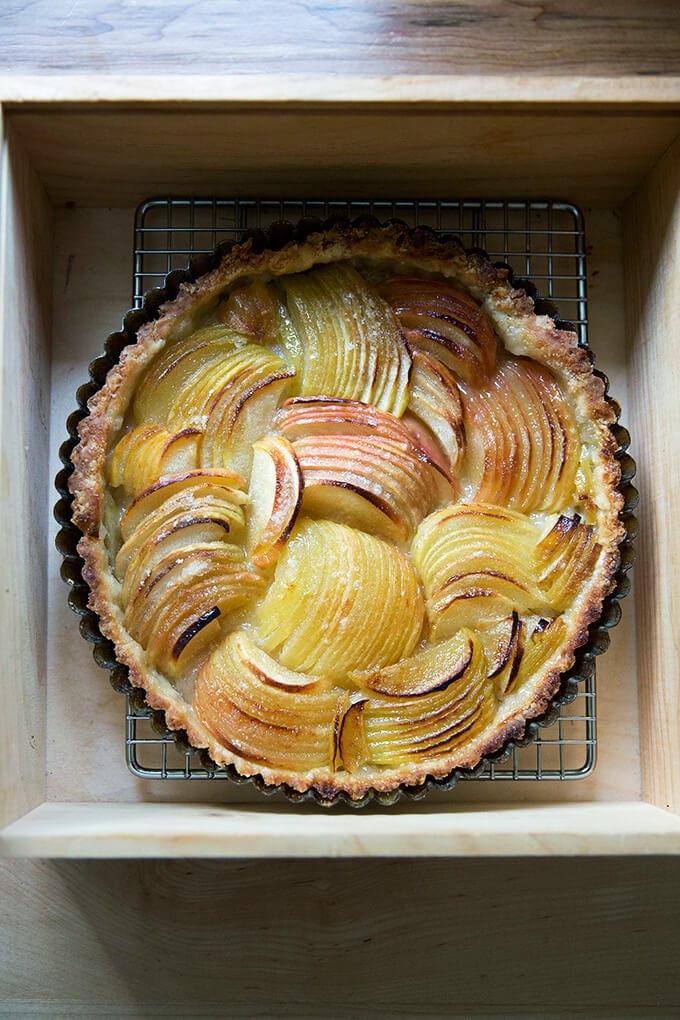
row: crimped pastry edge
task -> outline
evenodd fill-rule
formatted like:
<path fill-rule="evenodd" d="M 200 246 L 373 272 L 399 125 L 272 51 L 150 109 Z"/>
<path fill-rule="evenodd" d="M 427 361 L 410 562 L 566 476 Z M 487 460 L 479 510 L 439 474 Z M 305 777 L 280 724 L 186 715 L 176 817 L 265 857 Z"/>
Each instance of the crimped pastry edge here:
<path fill-rule="evenodd" d="M 125 347 L 118 362 L 88 402 L 88 414 L 78 425 L 79 441 L 72 453 L 73 472 L 67 484 L 73 496 L 73 522 L 83 534 L 77 548 L 84 561 L 82 577 L 90 589 L 88 605 L 98 616 L 101 633 L 115 644 L 116 658 L 128 668 L 130 683 L 145 690 L 149 707 L 164 712 L 169 729 L 185 731 L 192 746 L 206 749 L 216 763 L 234 766 L 240 776 L 260 777 L 264 784 L 303 793 L 313 787 L 322 803 L 334 803 L 342 794 L 358 802 L 374 792 L 386 795 L 400 788 L 418 788 L 431 779 L 442 780 L 456 771 L 476 768 L 483 759 L 498 752 L 511 741 L 521 741 L 529 723 L 544 713 L 559 690 L 562 677 L 573 665 L 577 651 L 588 642 L 589 628 L 601 615 L 603 602 L 613 589 L 619 564 L 618 546 L 626 533 L 619 516 L 624 498 L 616 489 L 620 478 L 616 441 L 610 428 L 616 420 L 601 377 L 593 373 L 590 353 L 580 347 L 574 333 L 559 326 L 551 317 L 534 313 L 534 303 L 525 291 L 514 287 L 508 268 L 495 266 L 479 252 L 466 252 L 456 239 L 439 239 L 428 229 L 411 229 L 402 224 L 341 224 L 278 248 L 257 249 L 250 240 L 236 246 L 223 257 L 219 265 L 192 283 L 182 283 L 176 297 L 160 306 L 157 317 L 139 328 L 136 342 Z M 168 683 L 144 664 L 144 651 L 128 636 L 110 591 L 110 570 L 101 527 L 104 468 L 109 432 L 118 428 L 136 379 L 171 332 L 191 328 L 193 310 L 204 308 L 216 294 L 243 277 L 269 272 L 273 275 L 300 272 L 316 264 L 357 257 L 400 260 L 423 272 L 446 276 L 464 287 L 482 302 L 509 350 L 536 358 L 557 373 L 568 388 L 579 417 L 597 432 L 601 485 L 609 493 L 608 509 L 602 513 L 597 537 L 605 549 L 594 579 L 580 603 L 568 639 L 548 671 L 539 675 L 525 704 L 465 746 L 466 755 L 420 766 L 412 764 L 367 776 L 318 770 L 302 773 L 257 766 L 225 750 Z"/>

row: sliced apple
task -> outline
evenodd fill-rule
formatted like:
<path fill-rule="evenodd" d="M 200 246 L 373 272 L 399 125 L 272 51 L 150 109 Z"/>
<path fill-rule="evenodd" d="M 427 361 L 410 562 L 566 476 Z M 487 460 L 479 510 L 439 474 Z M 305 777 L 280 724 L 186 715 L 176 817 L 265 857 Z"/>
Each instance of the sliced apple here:
<path fill-rule="evenodd" d="M 461 383 L 467 448 L 463 469 L 463 481 L 476 501 L 499 503 L 524 512 L 551 511 L 568 503 L 574 490 L 581 446 L 573 417 L 565 396 L 549 371 L 530 359 L 505 356 L 495 375 L 479 387 Z"/>
<path fill-rule="evenodd" d="M 237 508 L 242 507 L 249 499 L 243 490 L 243 478 L 229 470 L 215 469 L 198 469 L 164 477 L 136 497 L 121 517 L 120 528 L 122 540 L 126 542 L 142 523 L 167 501 L 186 491 L 190 503 L 195 504 L 202 496 L 215 495 Z M 242 511 L 237 511 L 238 517 L 242 520 Z"/>
<path fill-rule="evenodd" d="M 433 513 L 422 522 L 412 545 L 412 559 L 424 584 L 431 639 L 447 638 L 462 627 L 488 625 L 510 615 L 513 611 L 542 613 L 550 610 L 549 604 L 537 583 L 534 554 L 540 531 L 528 517 L 506 509 L 482 504 L 456 504 Z"/>
<path fill-rule="evenodd" d="M 362 485 L 347 481 L 330 480 L 326 473 L 317 479 L 312 472 L 307 471 L 304 476 L 303 511 L 314 519 L 324 519 L 348 526 L 401 546 L 407 542 L 409 535 L 408 528 L 389 503 L 374 494 Z"/>
<path fill-rule="evenodd" d="M 581 523 L 580 518 L 561 515 L 537 546 L 536 557 L 540 585 L 551 605 L 557 612 L 563 612 L 574 600 L 592 573 L 602 548 L 597 541 L 593 527 Z"/>
<path fill-rule="evenodd" d="M 161 458 L 161 475 L 171 475 L 198 468 L 198 453 L 202 432 L 192 427 L 183 429 L 169 437 Z"/>
<path fill-rule="evenodd" d="M 176 516 L 164 522 L 137 546 L 134 555 L 128 558 L 121 593 L 122 602 L 126 605 L 146 575 L 152 571 L 158 562 L 174 553 L 181 555 L 194 546 L 206 547 L 211 543 L 224 543 L 229 541 L 229 532 L 225 530 L 220 520 L 193 513 Z"/>
<path fill-rule="evenodd" d="M 368 760 L 368 748 L 363 721 L 363 711 L 366 701 L 364 697 L 345 691 L 338 701 L 332 731 L 331 767 L 336 771 L 343 769 L 349 772 L 355 772 Z"/>
<path fill-rule="evenodd" d="M 441 690 L 459 679 L 469 666 L 473 655 L 473 642 L 469 630 L 459 632 L 450 639 L 429 647 L 391 665 L 376 670 L 351 673 L 350 679 L 358 688 L 395 697 L 415 697 Z"/>
<path fill-rule="evenodd" d="M 255 359 L 226 386 L 212 406 L 208 415 L 201 445 L 201 462 L 203 466 L 216 466 L 229 467 L 243 476 L 248 482 L 252 461 L 252 445 L 269 431 L 274 414 L 294 374 L 293 370 L 286 367 L 279 357 L 263 350 L 260 358 Z"/>
<path fill-rule="evenodd" d="M 275 278 L 267 282 L 257 279 L 237 286 L 218 306 L 217 315 L 228 327 L 253 342 L 266 345 L 282 355 L 287 364 L 297 372 L 302 368 L 304 361 L 302 344 L 286 307 L 279 281 Z"/>
<path fill-rule="evenodd" d="M 414 696 L 370 694 L 363 709 L 363 722 L 369 760 L 375 765 L 394 766 L 415 761 L 435 761 L 447 756 L 478 735 L 495 713 L 498 705 L 493 683 L 488 677 L 488 665 L 480 642 L 472 631 L 466 631 L 461 638 L 470 643 L 471 653 L 464 668 L 449 683 Z"/>
<path fill-rule="evenodd" d="M 328 765 L 330 756 L 329 734 L 332 730 L 339 692 L 321 679 L 287 669 L 252 643 L 243 632 L 229 635 L 213 652 L 198 674 L 193 703 L 196 714 L 227 750 L 251 762 L 301 771 Z"/>
<path fill-rule="evenodd" d="M 215 489 L 208 485 L 205 489 L 200 486 L 182 490 L 165 501 L 144 519 L 123 544 L 117 554 L 115 561 L 115 574 L 119 579 L 124 576 L 130 564 L 138 558 L 145 543 L 153 536 L 190 527 L 214 526 L 221 530 L 223 540 L 228 536 L 239 538 L 244 528 L 244 503 L 234 501 L 224 489 Z"/>
<path fill-rule="evenodd" d="M 276 566 L 273 581 L 256 611 L 256 625 L 262 647 L 290 668 L 340 679 L 350 670 L 371 668 L 388 664 L 411 654 L 421 635 L 424 607 L 416 575 L 408 558 L 395 547 L 361 531 L 332 522 L 304 519 L 299 521 Z"/>
<path fill-rule="evenodd" d="M 542 620 L 533 630 L 526 641 L 515 677 L 510 688 L 506 693 L 511 693 L 520 688 L 528 681 L 535 677 L 539 670 L 543 671 L 560 653 L 563 647 L 566 634 L 566 622 L 562 616 L 558 616 L 551 620 Z"/>
<path fill-rule="evenodd" d="M 247 344 L 247 339 L 224 326 L 213 326 L 195 332 L 178 342 L 169 342 L 151 363 L 144 373 L 137 388 L 134 403 L 134 412 L 137 421 L 167 424 L 171 407 L 184 391 L 191 388 L 195 376 L 206 369 L 207 365 L 218 363 L 237 349 Z M 178 428 L 188 425 L 191 421 L 181 421 Z"/>
<path fill-rule="evenodd" d="M 416 440 L 426 451 L 431 459 L 439 462 L 448 473 L 454 471 L 462 456 L 465 444 L 465 434 L 461 396 L 456 379 L 440 360 L 422 351 L 414 351 L 409 401 L 403 422 L 413 433 Z"/>
<path fill-rule="evenodd" d="M 193 642 L 192 649 L 196 647 L 197 641 L 196 640 L 199 635 L 205 639 L 212 624 L 218 620 L 221 615 L 221 611 L 218 606 L 214 606 L 198 617 L 193 619 L 181 633 L 175 642 L 171 653 L 174 660 L 178 661 L 189 644 Z"/>
<path fill-rule="evenodd" d="M 162 426 L 153 424 L 144 424 L 134 428 L 123 435 L 114 448 L 108 466 L 108 476 L 110 485 L 115 488 L 122 488 L 127 496 L 134 496 L 150 486 L 160 477 L 160 463 L 170 435 Z"/>
<path fill-rule="evenodd" d="M 287 401 L 275 417 L 274 426 L 293 442 L 309 484 L 307 508 L 310 512 L 359 527 L 397 542 L 404 541 L 410 534 L 415 523 L 436 504 L 450 501 L 454 493 L 449 473 L 430 459 L 404 422 L 390 414 L 358 401 L 317 397 L 313 398 L 297 398 Z"/>
<path fill-rule="evenodd" d="M 212 429 L 218 428 L 222 413 L 229 415 L 232 396 L 238 401 L 257 382 L 271 375 L 283 376 L 292 372 L 275 353 L 257 344 L 245 344 L 204 361 L 191 376 L 183 387 L 177 391 L 167 411 L 167 422 L 170 429 L 181 428 L 192 425 L 206 430 L 209 424 Z"/>
<path fill-rule="evenodd" d="M 217 607 L 220 615 L 226 617 L 256 598 L 263 588 L 262 576 L 246 567 L 241 548 L 227 544 L 193 542 L 187 547 L 173 550 L 161 558 L 142 576 L 135 576 L 136 586 L 131 588 L 124 615 L 124 624 L 133 637 L 145 648 L 151 660 L 166 673 L 174 675 L 178 669 L 180 656 L 175 653 L 189 627 Z"/>
<path fill-rule="evenodd" d="M 247 522 L 246 547 L 252 563 L 263 570 L 271 567 L 282 551 L 295 523 L 302 503 L 303 481 L 301 470 L 293 447 L 284 437 L 269 436 L 253 444 L 253 463 L 249 489 L 250 505 Z"/>
<path fill-rule="evenodd" d="M 117 443 L 110 458 L 108 471 L 110 486 L 122 488 L 126 496 L 134 498 L 158 481 L 161 476 L 195 468 L 197 464 L 197 452 L 200 433 L 194 429 L 186 429 L 173 435 L 160 425 L 140 425 L 125 434 Z"/>
<path fill-rule="evenodd" d="M 301 345 L 300 376 L 300 395 L 305 396 L 324 395 L 350 399 L 372 404 L 399 417 L 405 409 L 408 398 L 408 381 L 410 369 L 410 356 L 391 308 L 355 269 L 346 262 L 316 267 L 308 272 L 282 278 L 281 283 L 291 321 Z"/>
<path fill-rule="evenodd" d="M 394 440 L 383 435 L 344 434 L 317 435 L 299 439 L 293 443 L 305 483 L 303 507 L 308 512 L 352 525 L 401 544 L 410 539 L 422 518 L 438 503 L 451 501 L 453 494 L 452 486 L 435 465 L 425 459 L 404 430 L 405 439 Z"/>
<path fill-rule="evenodd" d="M 425 277 L 395 277 L 384 282 L 379 289 L 382 296 L 394 309 L 403 334 L 412 352 L 423 351 L 433 355 L 458 375 L 471 382 L 490 374 L 495 368 L 497 341 L 491 324 L 473 297 L 444 280 Z"/>
<path fill-rule="evenodd" d="M 393 415 L 361 401 L 323 396 L 310 397 L 295 397 L 287 400 L 276 415 L 272 425 L 291 441 L 325 435 L 366 436 L 384 438 L 402 446 L 405 452 L 411 452 L 415 446 L 413 437 L 402 421 Z"/>
<path fill-rule="evenodd" d="M 252 342 L 265 343 L 275 340 L 278 334 L 278 300 L 270 285 L 257 278 L 244 284 L 239 285 L 218 305 L 217 318 L 235 332 L 249 338 Z"/>
<path fill-rule="evenodd" d="M 524 640 L 526 628 L 526 622 L 514 611 L 509 617 L 502 621 L 500 627 L 496 629 L 490 634 L 483 635 L 482 640 L 488 642 L 490 636 L 495 639 L 494 655 L 490 663 L 489 678 L 495 681 L 496 690 L 499 697 L 505 696 L 514 689 L 524 650 Z"/>

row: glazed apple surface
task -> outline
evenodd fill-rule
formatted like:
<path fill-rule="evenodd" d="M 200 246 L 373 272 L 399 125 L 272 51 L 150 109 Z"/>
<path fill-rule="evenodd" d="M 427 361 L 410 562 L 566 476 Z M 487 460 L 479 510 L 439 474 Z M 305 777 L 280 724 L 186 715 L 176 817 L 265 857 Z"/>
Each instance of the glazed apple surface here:
<path fill-rule="evenodd" d="M 523 728 L 550 700 L 612 584 L 618 538 L 615 465 L 603 455 L 611 414 L 572 337 L 538 319 L 502 280 L 502 299 L 486 288 L 490 271 L 467 258 L 449 278 L 444 262 L 422 261 L 421 255 L 327 257 L 322 245 L 311 260 L 270 260 L 199 290 L 199 312 L 170 304 L 166 324 L 149 332 L 107 423 L 101 472 L 107 482 L 97 520 L 84 540 L 91 562 L 105 559 L 109 576 L 92 597 L 135 683 L 147 687 L 149 700 L 218 762 L 329 801 L 342 792 L 355 799 L 473 765 Z"/>

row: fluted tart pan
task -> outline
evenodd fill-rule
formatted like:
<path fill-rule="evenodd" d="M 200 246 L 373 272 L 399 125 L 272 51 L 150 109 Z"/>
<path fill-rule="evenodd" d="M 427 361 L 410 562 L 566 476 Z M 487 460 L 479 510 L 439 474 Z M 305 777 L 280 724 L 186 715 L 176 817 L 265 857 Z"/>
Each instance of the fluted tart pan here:
<path fill-rule="evenodd" d="M 426 230 L 362 220 L 274 227 L 172 273 L 112 335 L 79 392 L 61 454 L 58 546 L 82 631 L 118 690 L 140 690 L 171 731 L 238 780 L 323 804 L 386 802 L 453 787 L 458 779 L 535 737 L 591 671 L 618 619 L 633 557 L 635 490 L 627 436 L 604 378 L 571 329 L 483 254 Z"/>

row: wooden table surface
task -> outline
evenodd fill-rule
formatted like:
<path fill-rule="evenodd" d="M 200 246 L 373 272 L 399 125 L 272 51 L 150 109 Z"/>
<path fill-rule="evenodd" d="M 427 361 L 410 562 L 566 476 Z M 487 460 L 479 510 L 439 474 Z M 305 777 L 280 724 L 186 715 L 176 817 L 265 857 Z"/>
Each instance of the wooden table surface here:
<path fill-rule="evenodd" d="M 333 1017 L 496 1016 L 678 1017 L 680 990 L 677 966 L 680 866 L 677 858 L 559 860 L 379 860 L 242 862 L 14 861 L 0 863 L 0 1014 L 11 1016 L 116 1017 Z M 282 75 L 394 76 L 563 76 L 664 76 L 680 74 L 680 5 L 676 0 L 597 2 L 590 0 L 463 0 L 457 2 L 370 0 L 282 3 L 276 0 L 136 2 L 125 0 L 12 2 L 0 3 L 0 84 L 15 101 L 57 79 L 79 76 L 96 83 L 126 76 L 248 76 L 255 85 Z"/>
<path fill-rule="evenodd" d="M 348 75 L 470 75 L 487 74 L 596 75 L 660 75 L 680 73 L 680 5 L 674 0 L 609 0 L 605 3 L 586 0 L 359 0 L 292 2 L 288 0 L 166 0 L 140 4 L 129 0 L 66 0 L 62 3 L 15 1 L 0 5 L 0 73 L 49 75 L 94 73 L 98 75 L 137 74 L 195 75 L 309 73 Z"/>

